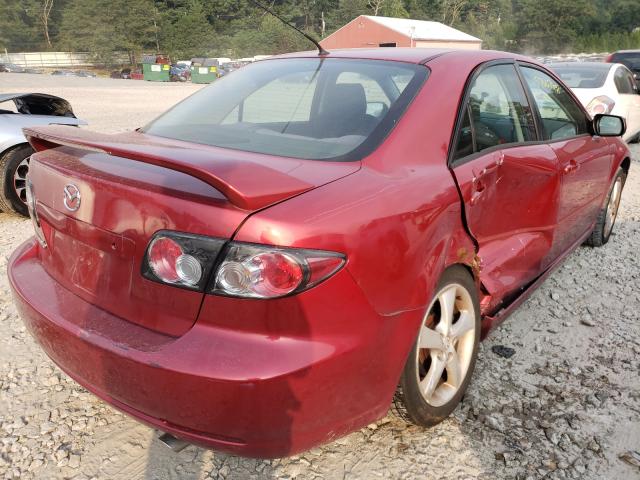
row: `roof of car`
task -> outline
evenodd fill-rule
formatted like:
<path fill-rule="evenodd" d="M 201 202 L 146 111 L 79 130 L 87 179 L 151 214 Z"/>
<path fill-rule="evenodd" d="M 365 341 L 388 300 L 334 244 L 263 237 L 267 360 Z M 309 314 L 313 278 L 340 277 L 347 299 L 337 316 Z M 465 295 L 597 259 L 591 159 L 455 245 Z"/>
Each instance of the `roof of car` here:
<path fill-rule="evenodd" d="M 319 58 L 344 58 L 399 61 L 420 64 L 426 63 L 435 58 L 444 58 L 454 60 L 467 60 L 471 63 L 480 63 L 496 59 L 509 58 L 522 60 L 538 64 L 534 59 L 516 54 L 507 52 L 487 50 L 449 49 L 423 48 L 396 47 L 392 48 L 376 48 L 332 49 L 328 55 Z M 296 52 L 275 56 L 265 60 L 288 58 L 318 58 L 317 50 L 312 51 Z"/>

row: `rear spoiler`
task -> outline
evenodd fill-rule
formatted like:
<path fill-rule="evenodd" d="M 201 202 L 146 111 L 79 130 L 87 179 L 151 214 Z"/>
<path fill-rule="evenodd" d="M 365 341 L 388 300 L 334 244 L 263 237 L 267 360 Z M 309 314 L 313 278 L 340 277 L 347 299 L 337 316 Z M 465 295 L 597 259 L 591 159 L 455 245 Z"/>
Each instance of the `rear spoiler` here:
<path fill-rule="evenodd" d="M 98 133 L 67 126 L 53 125 L 23 129 L 26 138 L 37 152 L 62 146 L 103 153 L 163 167 L 187 174 L 204 182 L 218 190 L 234 205 L 244 210 L 256 210 L 314 188 L 319 180 L 323 183 L 335 178 L 335 173 L 324 181 L 316 175 L 310 176 L 304 160 L 276 157 L 198 145 L 151 136 L 136 132 L 111 135 Z"/>

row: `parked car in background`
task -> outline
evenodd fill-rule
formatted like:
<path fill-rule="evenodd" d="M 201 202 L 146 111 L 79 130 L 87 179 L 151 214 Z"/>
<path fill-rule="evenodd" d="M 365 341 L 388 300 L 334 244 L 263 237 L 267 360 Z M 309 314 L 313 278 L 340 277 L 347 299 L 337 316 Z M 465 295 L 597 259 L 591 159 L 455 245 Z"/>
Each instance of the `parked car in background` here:
<path fill-rule="evenodd" d="M 640 89 L 640 50 L 620 50 L 606 57 L 605 61 L 611 63 L 621 63 L 631 70 L 638 86 Z"/>
<path fill-rule="evenodd" d="M 23 67 L 10 63 L 0 63 L 0 72 L 15 73 L 25 73 L 26 71 L 27 70 Z"/>
<path fill-rule="evenodd" d="M 93 72 L 85 70 L 53 70 L 50 75 L 57 76 L 79 77 L 94 78 L 98 75 Z"/>
<path fill-rule="evenodd" d="M 623 117 L 627 123 L 627 129 L 623 140 L 630 142 L 640 140 L 640 92 L 633 77 L 632 73 L 625 65 L 614 63 L 580 62 L 547 64 L 572 90 L 586 108 L 592 117 L 598 114 L 611 114 Z"/>
<path fill-rule="evenodd" d="M 602 246 L 612 234 L 630 161 L 622 117 L 599 114 L 592 119 L 567 87 L 543 66 L 527 57 L 492 51 L 381 48 L 298 53 L 252 63 L 196 92 L 148 125 L 131 132 L 109 135 L 63 126 L 27 128 L 25 133 L 37 152 L 32 157 L 28 203 L 36 236 L 19 247 L 9 260 L 8 273 L 17 306 L 31 334 L 58 366 L 90 391 L 135 418 L 189 441 L 247 456 L 283 457 L 335 439 L 387 415 L 393 397 L 401 417 L 424 427 L 439 423 L 457 407 L 471 379 L 481 336 L 505 318 L 580 244 Z"/>
<path fill-rule="evenodd" d="M 190 66 L 185 63 L 180 63 L 171 65 L 170 70 L 170 80 L 178 82 L 184 82 L 188 81 L 191 77 L 191 73 Z"/>
<path fill-rule="evenodd" d="M 71 77 L 72 76 L 77 76 L 74 74 L 76 73 L 71 70 L 53 70 L 50 74 L 50 75 L 55 76 L 67 76 Z"/>
<path fill-rule="evenodd" d="M 119 70 L 112 71 L 110 74 L 110 78 L 115 79 L 131 79 L 132 71 L 133 70 L 129 67 L 125 67 L 118 71 Z"/>
<path fill-rule="evenodd" d="M 29 167 L 30 157 L 33 151 L 23 134 L 22 128 L 43 125 L 60 124 L 77 126 L 87 123 L 76 118 L 69 103 L 62 98 L 50 95 L 37 93 L 27 93 L 23 94 L 0 94 L 0 211 L 12 212 L 27 216 L 28 212 L 26 204 L 26 180 Z"/>
<path fill-rule="evenodd" d="M 80 70 L 75 72 L 75 75 L 79 77 L 94 78 L 95 78 L 98 76 L 93 72 L 85 70 Z"/>

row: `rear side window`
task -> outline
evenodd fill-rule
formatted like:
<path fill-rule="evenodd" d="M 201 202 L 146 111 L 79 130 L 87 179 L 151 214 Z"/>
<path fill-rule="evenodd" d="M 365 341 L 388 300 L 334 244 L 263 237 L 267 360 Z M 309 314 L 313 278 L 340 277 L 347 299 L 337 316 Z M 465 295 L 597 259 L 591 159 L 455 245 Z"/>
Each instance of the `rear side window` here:
<path fill-rule="evenodd" d="M 528 67 L 522 67 L 523 75 L 531 91 L 543 124 L 543 140 L 556 140 L 568 138 L 587 133 L 587 127 L 586 118 L 581 109 L 564 88 L 554 78 L 539 70 Z"/>
<path fill-rule="evenodd" d="M 427 67 L 399 62 L 346 59 L 296 58 L 267 60 L 246 66 L 220 79 L 190 97 L 141 130 L 146 133 L 163 137 L 226 148 L 258 153 L 315 160 L 356 160 L 374 150 L 391 130 L 412 100 L 428 74 Z"/>
<path fill-rule="evenodd" d="M 523 88 L 513 64 L 492 66 L 485 69 L 473 80 L 468 96 L 468 102 L 456 143 L 455 159 L 463 158 L 469 154 L 498 146 L 537 140 L 533 116 Z"/>
<path fill-rule="evenodd" d="M 634 82 L 631 76 L 627 70 L 622 67 L 616 69 L 614 76 L 614 80 L 618 93 L 623 94 L 634 94 L 635 92 L 633 86 Z"/>

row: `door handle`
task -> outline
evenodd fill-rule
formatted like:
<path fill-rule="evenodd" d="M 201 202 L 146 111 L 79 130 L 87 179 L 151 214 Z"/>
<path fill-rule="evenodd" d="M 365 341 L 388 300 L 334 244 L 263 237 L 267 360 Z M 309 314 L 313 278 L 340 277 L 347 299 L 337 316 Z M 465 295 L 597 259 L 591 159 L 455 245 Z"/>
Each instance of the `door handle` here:
<path fill-rule="evenodd" d="M 579 165 L 576 161 L 572 159 L 564 168 L 563 170 L 565 174 L 569 174 L 579 169 Z"/>
<path fill-rule="evenodd" d="M 484 167 L 481 171 L 476 174 L 474 170 L 474 176 L 473 180 L 474 184 L 481 179 L 486 175 L 491 172 L 492 172 L 501 166 L 504 162 L 504 154 L 501 153 L 498 159 Z"/>

